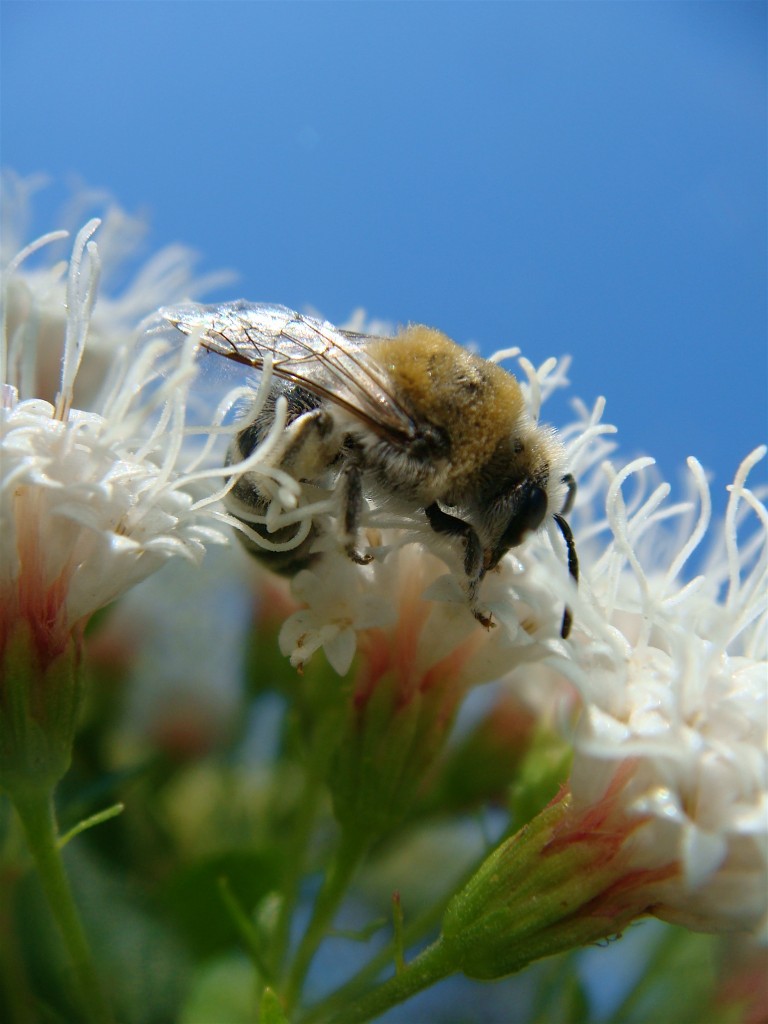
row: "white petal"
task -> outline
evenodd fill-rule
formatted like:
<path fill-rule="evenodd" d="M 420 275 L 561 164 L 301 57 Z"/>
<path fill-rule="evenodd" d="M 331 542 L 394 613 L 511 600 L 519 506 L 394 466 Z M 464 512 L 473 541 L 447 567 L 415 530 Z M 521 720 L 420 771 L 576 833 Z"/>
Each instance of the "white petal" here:
<path fill-rule="evenodd" d="M 344 676 L 349 670 L 356 651 L 356 634 L 354 630 L 348 628 L 339 631 L 336 636 L 324 644 L 324 651 L 330 665 L 340 676 Z"/>
<path fill-rule="evenodd" d="M 692 889 L 698 889 L 722 864 L 727 854 L 728 844 L 725 836 L 704 832 L 691 824 L 683 832 L 682 857 L 686 884 Z"/>

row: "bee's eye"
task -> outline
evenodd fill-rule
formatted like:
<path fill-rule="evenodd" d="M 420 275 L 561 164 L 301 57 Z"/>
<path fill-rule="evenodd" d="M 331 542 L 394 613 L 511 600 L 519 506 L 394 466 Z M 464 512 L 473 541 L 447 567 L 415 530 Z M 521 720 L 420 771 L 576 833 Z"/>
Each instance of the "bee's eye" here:
<path fill-rule="evenodd" d="M 544 520 L 547 512 L 548 499 L 546 491 L 540 486 L 532 483 L 527 489 L 518 514 L 519 521 L 524 531 L 532 531 L 537 530 Z"/>
<path fill-rule="evenodd" d="M 512 514 L 504 533 L 503 544 L 506 549 L 519 545 L 527 533 L 538 529 L 546 518 L 548 503 L 547 493 L 543 488 L 534 482 L 526 482 L 518 487 L 514 495 Z"/>

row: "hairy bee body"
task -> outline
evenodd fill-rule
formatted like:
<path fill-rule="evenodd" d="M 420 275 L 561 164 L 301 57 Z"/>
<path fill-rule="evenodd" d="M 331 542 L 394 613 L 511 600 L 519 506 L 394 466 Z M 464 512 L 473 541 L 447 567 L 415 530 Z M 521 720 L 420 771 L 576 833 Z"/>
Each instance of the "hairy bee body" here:
<path fill-rule="evenodd" d="M 397 503 L 413 512 L 422 509 L 433 531 L 453 537 L 462 544 L 466 589 L 473 614 L 486 625 L 491 621 L 477 606 L 477 589 L 483 577 L 511 549 L 553 516 L 567 542 L 571 575 L 577 579 L 578 569 L 572 535 L 562 515 L 570 505 L 576 485 L 564 468 L 564 451 L 554 432 L 529 420 L 518 380 L 504 369 L 465 350 L 436 329 L 412 325 L 392 339 L 347 332 L 278 306 L 238 303 L 212 307 L 192 306 L 162 315 L 186 334 L 198 334 L 203 347 L 258 369 L 269 357 L 274 375 L 268 400 L 255 419 L 236 436 L 229 458 L 232 463 L 245 459 L 265 438 L 274 421 L 277 402 L 284 397 L 288 406 L 285 432 L 269 458 L 297 480 L 334 487 L 339 496 L 338 541 L 353 560 L 364 563 L 372 557 L 359 549 L 359 533 L 366 496 Z M 265 515 L 271 499 L 262 476 L 246 472 L 235 481 L 228 499 L 229 510 L 270 542 L 289 541 L 296 528 L 289 527 L 267 534 L 266 527 L 253 525 L 252 514 Z M 253 539 L 244 542 L 273 571 L 291 575 L 315 561 L 318 526 L 314 522 L 305 538 L 290 550 L 266 551 Z M 568 636 L 571 615 L 566 611 L 561 634 Z"/>
<path fill-rule="evenodd" d="M 277 401 L 284 396 L 287 402 L 287 427 L 308 413 L 320 410 L 321 400 L 306 389 L 274 379 L 263 408 L 251 424 L 236 436 L 228 454 L 228 462 L 235 463 L 244 460 L 264 441 L 275 419 Z M 263 485 L 254 474 L 245 473 L 237 477 L 227 497 L 226 503 L 230 512 L 253 531 L 273 544 L 279 545 L 289 542 L 296 532 L 296 527 L 284 527 L 268 534 L 266 527 L 244 518 L 244 514 L 266 515 L 272 497 L 263 490 Z M 317 527 L 313 523 L 306 537 L 297 545 L 284 550 L 274 550 L 260 545 L 244 533 L 238 534 L 240 540 L 250 553 L 261 560 L 270 570 L 281 575 L 292 576 L 302 569 L 308 568 L 319 556 L 311 551 L 318 535 Z M 308 471 L 313 478 L 319 476 L 317 450 L 308 451 L 306 449 L 290 452 L 284 451 L 278 455 L 281 468 L 298 479 L 305 479 Z"/>

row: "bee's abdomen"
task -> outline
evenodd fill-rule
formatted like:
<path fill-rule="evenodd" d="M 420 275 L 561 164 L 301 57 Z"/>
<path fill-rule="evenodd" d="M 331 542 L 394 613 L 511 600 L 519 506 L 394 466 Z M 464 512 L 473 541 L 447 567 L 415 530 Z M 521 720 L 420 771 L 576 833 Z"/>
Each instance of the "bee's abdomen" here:
<path fill-rule="evenodd" d="M 286 550 L 276 551 L 267 549 L 240 531 L 237 531 L 240 541 L 251 556 L 255 557 L 268 570 L 278 575 L 292 577 L 300 571 L 311 567 L 320 557 L 320 553 L 310 551 L 317 537 L 317 529 L 313 524 L 304 540 L 297 546 Z M 256 533 L 270 543 L 288 541 L 297 530 L 293 527 L 287 527 L 270 534 L 263 525 L 247 524 Z"/>
<path fill-rule="evenodd" d="M 252 422 L 233 439 L 228 458 L 229 463 L 235 463 L 249 457 L 265 439 L 274 423 L 278 399 L 283 396 L 287 402 L 286 427 L 303 415 L 317 408 L 321 404 L 318 398 L 306 389 L 279 380 L 274 382 L 263 408 Z M 266 516 L 271 499 L 259 486 L 259 475 L 246 473 L 236 480 L 225 499 L 227 511 L 268 544 L 287 544 L 297 533 L 301 524 L 293 525 L 269 532 L 264 524 L 253 522 L 252 516 Z M 306 537 L 296 546 L 276 552 L 241 531 L 237 531 L 238 538 L 248 552 L 271 571 L 279 575 L 292 576 L 314 563 L 319 556 L 310 550 L 318 535 L 317 527 L 312 523 Z M 278 464 L 290 472 L 290 466 L 284 464 L 285 452 Z"/>
<path fill-rule="evenodd" d="M 229 455 L 229 463 L 248 457 L 266 437 L 275 420 L 277 402 L 282 397 L 286 398 L 287 406 L 286 427 L 301 416 L 319 407 L 321 403 L 317 396 L 303 388 L 278 380 L 273 383 L 263 408 L 251 423 L 235 437 Z"/>

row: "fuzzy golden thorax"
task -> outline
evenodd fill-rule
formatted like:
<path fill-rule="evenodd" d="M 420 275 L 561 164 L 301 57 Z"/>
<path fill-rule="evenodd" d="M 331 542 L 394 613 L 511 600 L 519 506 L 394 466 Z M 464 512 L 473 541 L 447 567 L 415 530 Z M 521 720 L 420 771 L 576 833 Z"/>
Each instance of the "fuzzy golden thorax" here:
<path fill-rule="evenodd" d="M 393 383 L 395 393 L 418 420 L 424 420 L 444 430 L 450 438 L 453 475 L 456 481 L 469 479 L 492 461 L 495 453 L 508 442 L 517 427 L 525 423 L 524 401 L 518 381 L 501 367 L 471 353 L 437 330 L 419 325 L 412 325 L 395 337 L 370 342 L 369 353 L 383 366 Z"/>

